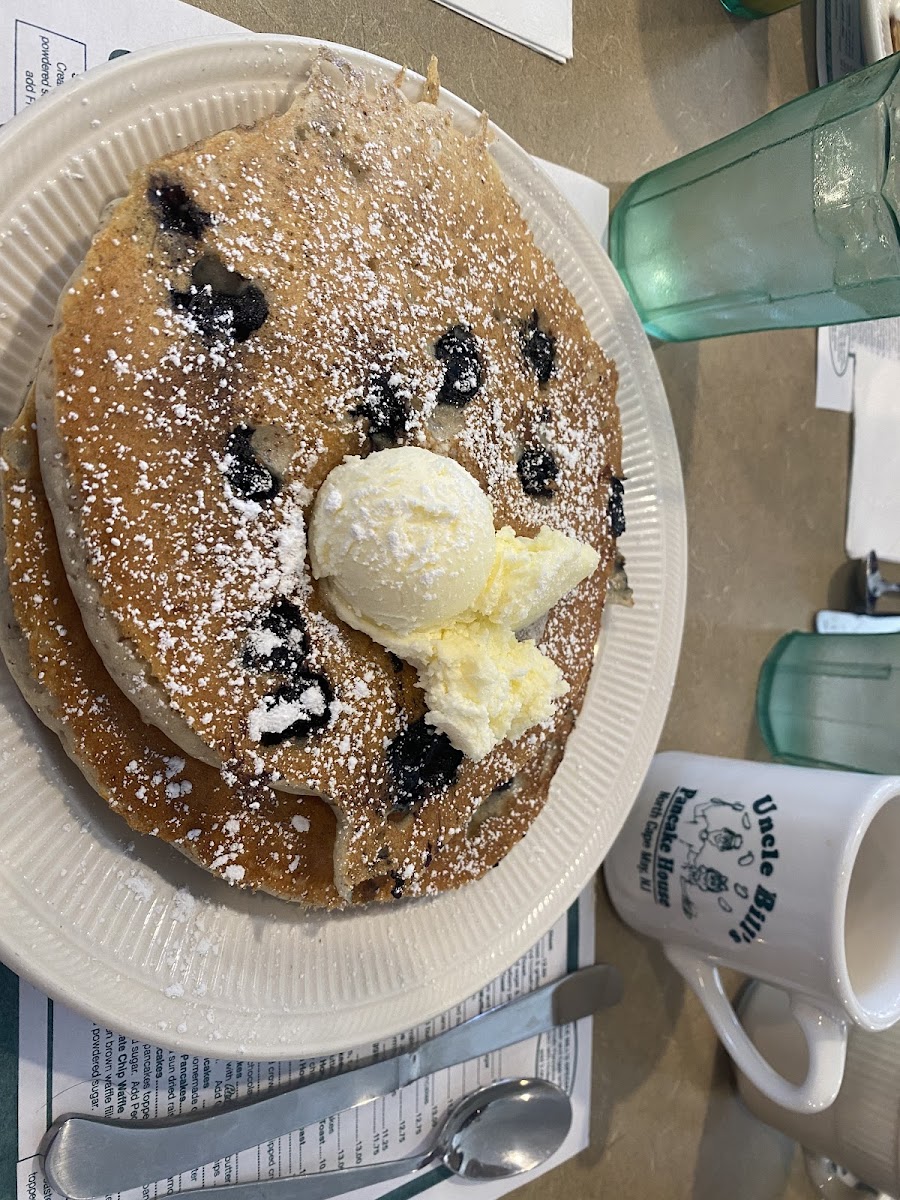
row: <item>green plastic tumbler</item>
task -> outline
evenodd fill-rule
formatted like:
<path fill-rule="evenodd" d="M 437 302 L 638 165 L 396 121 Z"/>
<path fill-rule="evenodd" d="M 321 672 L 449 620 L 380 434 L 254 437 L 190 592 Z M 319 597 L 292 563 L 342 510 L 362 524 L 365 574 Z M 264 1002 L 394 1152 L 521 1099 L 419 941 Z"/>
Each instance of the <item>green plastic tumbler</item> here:
<path fill-rule="evenodd" d="M 648 332 L 664 340 L 679 341 L 761 329 L 832 324 L 900 314 L 900 160 L 895 161 L 900 143 L 900 56 L 895 55 L 783 106 L 733 134 L 644 176 L 631 185 L 613 212 L 609 233 L 610 253 Z"/>
<path fill-rule="evenodd" d="M 743 0 L 720 0 L 723 7 L 731 14 L 751 19 L 769 16 L 798 4 L 800 0 Z"/>
<path fill-rule="evenodd" d="M 779 639 L 761 668 L 756 700 L 757 723 L 771 756 L 783 762 L 884 774 L 900 774 L 900 634 L 825 634 L 794 632 Z"/>

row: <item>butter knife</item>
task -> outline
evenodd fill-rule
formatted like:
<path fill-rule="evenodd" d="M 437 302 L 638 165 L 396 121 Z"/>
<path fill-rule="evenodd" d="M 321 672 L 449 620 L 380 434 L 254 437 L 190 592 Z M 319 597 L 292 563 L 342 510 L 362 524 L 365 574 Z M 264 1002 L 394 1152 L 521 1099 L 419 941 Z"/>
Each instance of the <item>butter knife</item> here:
<path fill-rule="evenodd" d="M 621 976 L 612 965 L 598 964 L 570 974 L 509 1003 L 492 1008 L 431 1039 L 412 1051 L 226 1108 L 172 1119 L 128 1122 L 78 1115 L 59 1118 L 49 1129 L 41 1145 L 46 1178 L 58 1193 L 75 1200 L 107 1196 L 175 1175 L 295 1131 L 335 1113 L 359 1106 L 434 1072 L 484 1055 L 616 1004 L 622 996 Z"/>

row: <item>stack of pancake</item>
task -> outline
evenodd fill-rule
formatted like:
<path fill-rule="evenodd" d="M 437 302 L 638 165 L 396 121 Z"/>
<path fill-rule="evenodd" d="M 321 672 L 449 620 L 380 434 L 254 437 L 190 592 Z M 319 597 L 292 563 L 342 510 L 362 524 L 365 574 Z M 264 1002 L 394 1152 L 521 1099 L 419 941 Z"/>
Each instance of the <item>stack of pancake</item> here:
<path fill-rule="evenodd" d="M 135 829 L 156 834 L 230 882 L 312 905 L 336 906 L 436 893 L 475 879 L 501 860 L 539 813 L 584 696 L 622 518 L 621 447 L 615 368 L 592 339 L 577 304 L 536 244 L 489 155 L 487 129 L 465 136 L 438 105 L 434 69 L 418 103 L 323 52 L 286 112 L 172 153 L 140 170 L 99 231 L 59 305 L 56 327 L 23 413 L 3 438 L 4 652 L 22 692 L 103 798 Z M 395 445 L 417 445 L 458 460 L 492 501 L 496 524 L 532 536 L 545 524 L 590 543 L 601 555 L 597 571 L 555 605 L 537 632 L 539 645 L 560 667 L 570 688 L 551 719 L 474 763 L 429 724 L 414 671 L 337 617 L 310 577 L 306 525 L 317 488 L 346 455 L 367 455 Z"/>

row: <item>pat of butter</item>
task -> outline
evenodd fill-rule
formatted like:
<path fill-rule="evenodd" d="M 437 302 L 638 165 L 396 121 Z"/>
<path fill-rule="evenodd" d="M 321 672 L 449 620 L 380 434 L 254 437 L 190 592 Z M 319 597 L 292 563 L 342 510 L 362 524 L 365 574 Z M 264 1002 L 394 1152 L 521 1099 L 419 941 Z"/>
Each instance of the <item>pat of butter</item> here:
<path fill-rule="evenodd" d="M 471 607 L 447 623 L 401 633 L 381 627 L 350 607 L 326 577 L 321 581 L 339 615 L 350 625 L 362 631 L 416 668 L 427 706 L 426 721 L 446 733 L 452 744 L 476 762 L 487 755 L 500 741 L 516 739 L 528 729 L 551 719 L 555 700 L 566 694 L 569 688 L 558 666 L 531 640 L 517 640 L 516 631 L 529 626 L 598 566 L 599 557 L 591 547 L 545 526 L 535 538 L 518 537 L 509 526 L 496 533 L 494 559 L 487 583 Z"/>
<path fill-rule="evenodd" d="M 429 647 L 431 653 L 418 669 L 419 684 L 423 687 L 428 713 L 425 720 L 447 734 L 451 743 L 477 762 L 503 740 L 514 740 L 531 727 L 551 719 L 555 700 L 570 690 L 557 664 L 541 652 L 533 640 L 518 641 L 513 630 L 483 618 L 464 624 L 459 622 L 441 631 Z"/>
<path fill-rule="evenodd" d="M 525 629 L 547 612 L 564 595 L 594 571 L 599 563 L 599 557 L 593 547 L 544 525 L 534 538 L 517 536 L 512 528 L 505 526 L 496 533 L 493 565 L 484 589 L 473 605 L 474 609 L 499 624 L 513 630 Z"/>
<path fill-rule="evenodd" d="M 600 558 L 590 546 L 544 525 L 534 538 L 519 536 L 508 525 L 494 532 L 491 504 L 475 480 L 456 462 L 415 447 L 398 447 L 338 465 L 322 485 L 314 507 L 310 537 L 310 553 L 314 575 L 340 617 L 416 668 L 427 708 L 426 721 L 446 733 L 452 744 L 473 760 L 483 759 L 496 745 L 552 718 L 555 701 L 569 690 L 561 670 L 533 641 L 516 638 L 596 568 Z"/>

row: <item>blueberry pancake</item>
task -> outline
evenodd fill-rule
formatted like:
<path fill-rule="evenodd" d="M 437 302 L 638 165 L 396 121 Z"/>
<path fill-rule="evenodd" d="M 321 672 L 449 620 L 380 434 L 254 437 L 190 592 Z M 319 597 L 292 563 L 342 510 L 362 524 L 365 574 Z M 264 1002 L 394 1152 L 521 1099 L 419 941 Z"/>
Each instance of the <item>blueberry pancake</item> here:
<path fill-rule="evenodd" d="M 39 469 L 32 394 L 17 420 L 0 438 L 3 585 L 0 589 L 0 646 L 14 679 L 34 712 L 54 732 L 93 788 L 135 831 L 156 835 L 228 883 L 258 890 L 310 907 L 341 907 L 345 902 L 334 886 L 335 816 L 322 799 L 241 785 L 238 779 L 182 754 L 161 732 L 143 722 L 137 710 L 116 687 L 86 634 L 64 572 Z M 451 830 L 433 820 L 437 811 L 432 805 L 426 823 L 417 823 L 420 865 L 413 890 L 442 890 L 476 875 L 497 862 L 526 829 L 543 802 L 559 757 L 547 741 L 524 772 L 495 789 L 465 829 Z M 349 899 L 354 902 L 388 901 L 404 895 L 412 876 L 378 861 L 369 877 L 359 881 Z"/>
<path fill-rule="evenodd" d="M 0 590 L 0 644 L 13 677 L 36 714 L 55 733 L 94 789 L 137 831 L 156 835 L 223 879 L 308 905 L 333 907 L 342 903 L 333 882 L 334 814 L 322 800 L 258 788 L 251 792 L 207 765 L 188 758 L 154 727 L 148 726 L 111 680 L 86 634 L 65 576 L 39 471 L 33 400 L 30 396 L 16 423 L 0 439 L 3 467 L 0 473 L 4 539 L 2 565 L 7 585 Z"/>
<path fill-rule="evenodd" d="M 321 795 L 336 815 L 335 882 L 344 899 L 362 898 L 388 881 L 405 896 L 451 887 L 483 873 L 524 833 L 542 802 L 583 696 L 621 526 L 621 435 L 615 402 L 616 370 L 591 338 L 579 308 L 535 243 L 488 154 L 487 127 L 466 137 L 437 106 L 434 72 L 420 102 L 409 102 L 399 86 L 374 83 L 323 53 L 288 111 L 173 154 L 140 171 L 96 238 L 62 302 L 37 394 L 42 469 L 68 577 L 90 637 L 119 688 L 181 749 L 255 788 Z M 322 480 L 348 455 L 366 455 L 394 445 L 416 445 L 456 459 L 476 479 L 492 503 L 496 524 L 532 536 L 545 524 L 591 544 L 601 557 L 596 572 L 551 609 L 540 635 L 540 648 L 558 664 L 570 689 L 552 718 L 474 763 L 428 724 L 414 672 L 336 616 L 309 573 L 305 528 Z"/>

